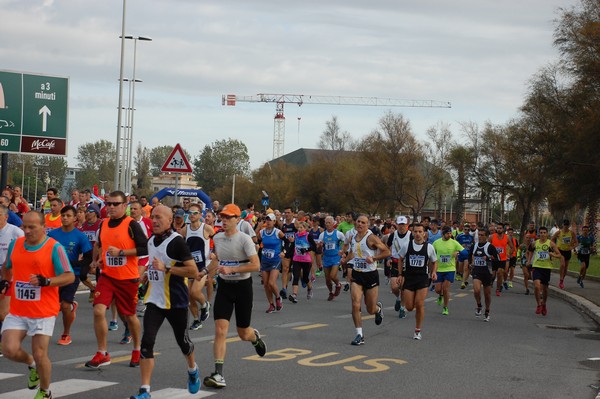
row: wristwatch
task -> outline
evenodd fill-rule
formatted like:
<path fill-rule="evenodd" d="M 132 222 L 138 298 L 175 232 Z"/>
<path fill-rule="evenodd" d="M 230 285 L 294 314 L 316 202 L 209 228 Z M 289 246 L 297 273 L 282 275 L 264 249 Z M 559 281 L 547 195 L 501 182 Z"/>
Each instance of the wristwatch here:
<path fill-rule="evenodd" d="M 123 249 L 122 248 L 119 252 L 119 256 L 125 256 L 125 253 Z"/>

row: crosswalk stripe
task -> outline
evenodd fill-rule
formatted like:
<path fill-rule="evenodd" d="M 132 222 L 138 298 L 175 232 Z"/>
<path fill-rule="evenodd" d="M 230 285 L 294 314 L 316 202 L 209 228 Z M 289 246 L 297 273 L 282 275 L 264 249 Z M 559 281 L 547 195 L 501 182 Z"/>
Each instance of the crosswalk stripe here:
<path fill-rule="evenodd" d="M 59 398 L 65 396 L 86 392 L 96 389 L 118 384 L 117 382 L 102 381 L 78 379 L 70 379 L 51 383 L 50 388 L 53 398 Z M 9 399 L 31 397 L 35 390 L 24 389 L 0 394 L 0 399 Z"/>
<path fill-rule="evenodd" d="M 25 375 L 23 374 L 5 373 L 0 373 L 0 380 L 2 380 L 16 377 Z"/>
<path fill-rule="evenodd" d="M 211 396 L 217 393 L 200 390 L 197 394 L 191 394 L 185 389 L 169 388 L 151 392 L 152 399 L 179 399 L 198 398 L 202 398 Z"/>

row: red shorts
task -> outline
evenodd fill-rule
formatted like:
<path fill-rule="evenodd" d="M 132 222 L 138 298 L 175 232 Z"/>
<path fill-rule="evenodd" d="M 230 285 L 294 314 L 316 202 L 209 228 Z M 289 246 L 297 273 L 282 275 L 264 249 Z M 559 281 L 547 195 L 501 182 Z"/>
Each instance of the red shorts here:
<path fill-rule="evenodd" d="M 127 316 L 134 315 L 136 314 L 136 307 L 138 299 L 138 279 L 118 280 L 105 275 L 101 275 L 98 280 L 95 290 L 94 300 L 93 305 L 102 304 L 109 308 L 114 299 L 119 314 Z"/>

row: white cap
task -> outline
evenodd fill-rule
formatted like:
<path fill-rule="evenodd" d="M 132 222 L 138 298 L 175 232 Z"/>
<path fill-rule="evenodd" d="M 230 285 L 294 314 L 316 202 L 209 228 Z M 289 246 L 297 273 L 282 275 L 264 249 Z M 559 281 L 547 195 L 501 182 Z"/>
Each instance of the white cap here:
<path fill-rule="evenodd" d="M 277 220 L 276 219 L 276 218 L 275 214 L 271 213 L 270 213 L 266 215 L 267 218 L 273 221 Z"/>
<path fill-rule="evenodd" d="M 396 223 L 399 224 L 407 224 L 407 222 L 408 222 L 406 217 L 404 216 L 398 216 L 396 220 Z"/>

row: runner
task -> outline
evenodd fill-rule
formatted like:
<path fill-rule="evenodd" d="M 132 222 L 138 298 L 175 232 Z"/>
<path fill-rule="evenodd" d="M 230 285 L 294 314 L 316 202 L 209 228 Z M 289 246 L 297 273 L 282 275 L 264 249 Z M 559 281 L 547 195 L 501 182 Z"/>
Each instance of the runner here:
<path fill-rule="evenodd" d="M 454 282 L 456 270 L 456 259 L 459 252 L 463 250 L 462 246 L 452 238 L 452 231 L 450 226 L 444 226 L 442 229 L 442 237 L 434 242 L 433 245 L 438 259 L 437 278 L 435 282 L 435 290 L 438 295 L 437 304 L 443 306 L 442 315 L 448 315 L 449 311 L 448 307 L 450 294 L 450 285 Z"/>
<path fill-rule="evenodd" d="M 189 216 L 190 224 L 183 228 L 182 234 L 193 257 L 198 272 L 204 269 L 210 260 L 210 239 L 214 234 L 214 230 L 211 226 L 201 222 L 202 212 L 202 205 L 194 203 L 189 206 Z M 194 279 L 188 279 L 188 285 L 190 292 L 190 301 L 189 308 L 193 318 L 193 322 L 189 328 L 194 331 L 202 328 L 202 324 L 209 316 L 210 304 L 203 294 L 202 291 L 208 279 L 204 278 L 197 281 Z M 197 304 L 200 303 L 200 312 Z"/>
<path fill-rule="evenodd" d="M 5 294 L 9 288 L 14 294 L 10 303 L 10 311 L 4 320 L 1 333 L 3 337 L 3 355 L 12 361 L 25 364 L 29 366 L 28 388 L 33 390 L 40 387 L 34 399 L 51 399 L 50 384 L 52 364 L 48 355 L 49 342 L 53 333 L 55 321 L 59 311 L 59 287 L 70 284 L 74 281 L 74 275 L 63 247 L 53 239 L 46 236 L 44 225 L 44 215 L 36 211 L 31 211 L 24 216 L 23 225 L 25 236 L 12 241 L 8 249 L 7 261 L 2 269 L 2 281 L 0 281 L 0 295 Z M 31 336 L 32 355 L 23 350 L 22 343 L 26 336 Z"/>
<path fill-rule="evenodd" d="M 353 267 L 351 284 L 352 316 L 356 332 L 356 338 L 350 343 L 353 345 L 360 345 L 364 344 L 364 336 L 362 327 L 361 306 L 361 301 L 364 295 L 364 301 L 367 313 L 371 315 L 375 315 L 375 325 L 381 325 L 383 318 L 383 305 L 378 299 L 379 275 L 377 268 L 377 261 L 390 256 L 390 252 L 386 245 L 375 235 L 369 229 L 369 221 L 367 215 L 361 214 L 356 218 L 355 223 L 356 234 L 352 238 L 350 244 L 350 250 L 346 256 L 349 259 L 353 259 Z M 377 249 L 380 253 L 376 254 Z"/>
<path fill-rule="evenodd" d="M 327 216 L 325 219 L 325 226 L 326 230 L 321 233 L 318 240 L 318 244 L 322 249 L 323 253 L 323 257 L 322 261 L 325 275 L 326 285 L 329 291 L 328 300 L 329 302 L 339 295 L 341 288 L 341 284 L 337 276 L 342 254 L 343 254 L 341 246 L 345 238 L 342 232 L 335 229 L 335 222 L 333 216 Z"/>
<path fill-rule="evenodd" d="M 533 253 L 533 277 L 537 307 L 536 314 L 547 315 L 547 307 L 548 287 L 550 279 L 552 267 L 552 258 L 563 259 L 555 243 L 548 239 L 548 231 L 546 227 L 539 227 L 539 234 L 540 238 L 529 248 Z"/>
<path fill-rule="evenodd" d="M 294 246 L 292 238 L 297 231 L 293 213 L 291 207 L 286 207 L 284 210 L 284 218 L 281 229 L 285 236 L 283 251 L 285 256 L 282 260 L 282 288 L 280 292 L 280 297 L 283 299 L 287 299 L 287 288 L 290 277 L 290 268 L 294 252 Z"/>
<path fill-rule="evenodd" d="M 125 194 L 120 191 L 115 191 L 109 194 L 105 203 L 108 211 L 109 218 L 104 220 L 100 228 L 96 245 L 98 249 L 96 256 L 92 264 L 92 268 L 101 267 L 101 275 L 97 283 L 94 302 L 94 327 L 98 346 L 98 350 L 95 356 L 84 365 L 89 368 L 97 368 L 111 364 L 110 356 L 107 350 L 107 334 L 108 330 L 105 315 L 107 309 L 114 300 L 120 315 L 125 319 L 131 332 L 133 343 L 133 349 L 129 367 L 139 367 L 140 351 L 140 322 L 136 315 L 137 295 L 139 279 L 138 256 L 143 256 L 148 254 L 147 239 L 140 226 L 130 217 L 125 215 L 127 203 Z"/>
<path fill-rule="evenodd" d="M 427 289 L 432 280 L 437 280 L 437 256 L 432 245 L 425 241 L 425 233 L 424 226 L 419 223 L 415 223 L 412 230 L 413 240 L 409 242 L 405 249 L 403 247 L 399 253 L 400 258 L 399 261 L 403 268 L 401 274 L 403 278 L 402 288 L 402 301 L 408 312 L 416 309 L 414 340 L 421 340 L 422 336 L 421 331 L 425 311 L 424 302 L 427 295 Z"/>
<path fill-rule="evenodd" d="M 492 272 L 493 276 L 492 281 L 497 278 L 496 285 L 497 283 L 496 296 L 500 296 L 503 288 L 508 289 L 508 285 L 504 283 L 504 279 L 505 271 L 508 267 L 508 260 L 514 250 L 513 243 L 505 233 L 503 223 L 498 223 L 495 227 L 495 233 L 491 235 L 490 240 L 491 244 L 495 247 L 498 254 L 498 260 L 492 262 Z"/>
<path fill-rule="evenodd" d="M 394 233 L 389 235 L 387 242 L 387 246 L 391 249 L 390 267 L 389 276 L 392 293 L 396 296 L 394 309 L 399 312 L 399 318 L 406 318 L 406 309 L 402 304 L 402 292 L 403 277 L 400 271 L 400 253 L 406 250 L 410 241 L 413 239 L 412 233 L 408 230 L 407 219 L 405 216 L 399 216 L 396 220 L 397 229 Z"/>
<path fill-rule="evenodd" d="M 528 249 L 531 241 L 530 234 L 526 232 L 523 240 L 519 247 L 520 254 L 519 255 L 520 262 L 523 275 L 523 279 L 525 288 L 525 295 L 530 295 L 529 285 L 529 281 L 531 277 L 532 268 L 530 259 L 528 257 L 529 251 Z"/>
<path fill-rule="evenodd" d="M 266 215 L 264 228 L 260 230 L 258 235 L 259 240 L 262 244 L 262 256 L 260 262 L 261 274 L 265 293 L 269 306 L 266 313 L 271 313 L 282 310 L 282 301 L 277 284 L 283 256 L 282 249 L 282 241 L 285 237 L 284 233 L 275 226 L 276 217 L 274 213 L 270 213 Z"/>
<path fill-rule="evenodd" d="M 53 229 L 62 227 L 61 217 L 61 213 L 60 212 L 63 206 L 63 201 L 59 198 L 53 198 L 49 201 L 50 205 L 50 212 L 45 215 L 45 223 L 46 235 Z"/>
<path fill-rule="evenodd" d="M 61 209 L 61 217 L 62 227 L 49 231 L 48 236 L 62 244 L 65 249 L 75 276 L 74 282 L 59 288 L 59 296 L 60 304 L 63 320 L 63 333 L 57 343 L 64 346 L 71 344 L 72 340 L 70 333 L 71 326 L 75 320 L 78 303 L 74 300 L 80 281 L 79 277 L 83 264 L 87 265 L 86 270 L 89 270 L 89 265 L 92 259 L 92 247 L 85 234 L 75 228 L 75 214 L 76 210 L 72 205 L 67 205 Z"/>
<path fill-rule="evenodd" d="M 345 239 L 343 249 L 343 251 L 346 255 L 350 249 L 352 241 L 356 233 L 355 225 L 358 214 L 354 212 L 349 212 L 346 216 L 346 222 L 349 224 L 341 230 L 345 235 Z M 350 288 L 351 276 L 353 265 L 353 259 L 346 256 L 342 259 L 342 265 L 343 277 L 345 278 L 346 282 L 344 286 L 344 291 L 347 292 Z M 348 229 L 348 226 L 353 226 Z M 340 228 L 338 225 L 338 231 Z M 342 230 L 346 230 L 345 232 Z"/>
<path fill-rule="evenodd" d="M 311 219 L 311 226 L 308 232 L 313 239 L 315 245 L 311 247 L 310 253 L 312 258 L 311 267 L 311 281 L 315 281 L 315 277 L 319 277 L 323 269 L 322 260 L 322 248 L 317 245 L 316 244 L 321 234 L 324 230 L 320 225 L 322 219 L 318 216 L 314 215 Z"/>
<path fill-rule="evenodd" d="M 307 287 L 307 299 L 309 300 L 313 297 L 312 286 L 312 281 L 310 281 L 310 276 L 312 264 L 312 259 L 310 253 L 310 248 L 315 245 L 312 236 L 310 236 L 307 230 L 309 226 L 307 222 L 297 222 L 296 227 L 297 231 L 290 240 L 294 245 L 294 254 L 292 259 L 293 263 L 293 270 L 292 293 L 289 297 L 289 299 L 293 304 L 298 303 L 297 295 L 298 293 L 298 284 L 301 278 L 303 287 Z"/>
<path fill-rule="evenodd" d="M 244 341 L 251 341 L 257 354 L 262 357 L 266 354 L 267 348 L 258 331 L 251 327 L 251 318 L 253 297 L 251 273 L 260 270 L 260 264 L 254 243 L 248 235 L 238 233 L 237 224 L 241 214 L 239 207 L 233 204 L 227 204 L 220 212 L 220 216 L 223 223 L 223 230 L 214 236 L 215 248 L 215 258 L 211 260 L 209 266 L 198 274 L 198 280 L 209 274 L 218 271 L 218 287 L 214 303 L 213 315 L 215 322 L 215 333 L 214 346 L 215 370 L 211 375 L 204 378 L 204 384 L 209 387 L 222 388 L 227 385 L 223 376 L 223 368 L 225 357 L 227 335 L 232 314 L 235 310 L 237 332 L 240 339 Z"/>
<path fill-rule="evenodd" d="M 519 248 L 517 240 L 514 236 L 514 230 L 512 227 L 508 227 L 507 232 L 508 237 L 510 242 L 512 242 L 513 246 L 513 250 L 509 259 L 509 263 L 508 265 L 509 269 L 508 274 L 508 288 L 513 288 L 513 284 L 515 268 L 517 263 L 518 249 Z"/>
<path fill-rule="evenodd" d="M 154 346 L 159 329 L 165 319 L 170 323 L 176 340 L 186 360 L 187 366 L 187 383 L 188 391 L 192 394 L 198 393 L 200 386 L 199 373 L 194 354 L 194 346 L 188 335 L 187 328 L 189 296 L 185 278 L 196 278 L 198 271 L 193 257 L 184 239 L 170 228 L 173 218 L 171 208 L 161 205 L 154 208 L 151 215 L 153 237 L 148 241 L 149 265 L 148 269 L 149 286 L 145 301 L 147 307 L 144 318 L 144 332 L 142 337 L 140 366 L 141 378 L 141 385 L 137 395 L 132 395 L 129 399 L 151 399 L 151 378 L 155 363 L 154 356 Z"/>
<path fill-rule="evenodd" d="M 596 247 L 594 239 L 589 233 L 589 226 L 582 226 L 582 234 L 577 237 L 579 245 L 577 253 L 578 259 L 581 265 L 579 275 L 577 281 L 581 288 L 584 288 L 583 280 L 585 279 L 586 273 L 589 266 L 590 260 L 590 254 L 596 250 Z"/>
<path fill-rule="evenodd" d="M 101 224 L 99 207 L 95 204 L 90 204 L 87 208 L 85 217 L 87 218 L 84 224 L 78 227 L 86 236 L 93 248 L 97 240 L 97 232 Z M 82 264 L 80 272 L 80 281 L 89 288 L 90 292 L 88 300 L 91 304 L 94 298 L 95 285 L 89 279 L 90 265 Z M 96 278 L 99 274 L 99 270 L 97 270 Z"/>
<path fill-rule="evenodd" d="M 560 289 L 564 289 L 564 279 L 570 262 L 572 251 L 578 246 L 576 234 L 570 230 L 570 220 L 564 219 L 561 230 L 559 230 L 552 236 L 551 240 L 557 247 L 562 257 L 560 260 L 560 279 L 558 285 Z"/>
<path fill-rule="evenodd" d="M 457 271 L 462 277 L 461 289 L 465 289 L 468 284 L 468 279 L 470 272 L 469 263 L 470 257 L 469 253 L 475 241 L 473 236 L 469 233 L 470 225 L 469 223 L 465 223 L 463 231 L 457 234 L 456 241 L 464 248 L 459 254 L 457 258 Z"/>
<path fill-rule="evenodd" d="M 481 287 L 483 286 L 485 305 L 484 321 L 490 322 L 491 292 L 494 277 L 491 271 L 494 262 L 498 261 L 499 257 L 496 248 L 488 241 L 489 231 L 486 229 L 478 229 L 478 242 L 473 244 L 471 255 L 471 263 L 473 267 L 472 271 L 474 296 L 477 304 L 476 317 L 480 317 L 482 313 L 481 294 Z"/>

